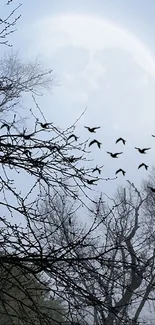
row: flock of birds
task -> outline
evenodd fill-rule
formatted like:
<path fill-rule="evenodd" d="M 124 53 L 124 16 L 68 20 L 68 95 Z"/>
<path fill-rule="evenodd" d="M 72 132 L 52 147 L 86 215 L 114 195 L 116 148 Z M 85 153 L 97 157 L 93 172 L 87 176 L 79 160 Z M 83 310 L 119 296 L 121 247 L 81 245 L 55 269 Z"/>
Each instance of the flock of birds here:
<path fill-rule="evenodd" d="M 113 158 L 119 158 L 119 155 L 123 154 L 123 152 L 111 152 L 107 151 L 107 155 L 108 154 Z M 100 150 L 102 143 L 97 140 L 98 139 L 94 139 L 89 143 L 89 147 L 95 144 L 97 145 Z M 146 154 L 147 151 L 151 149 L 151 147 L 147 148 L 143 148 L 135 147 L 136 151 L 137 149 L 140 154 Z M 100 126 L 96 127 L 83 126 L 91 133 L 96 133 L 96 130 L 100 128 Z M 118 143 L 121 141 L 124 146 L 126 144 L 126 140 L 121 137 L 117 139 L 115 143 L 117 144 Z M 119 168 L 115 173 L 116 175 L 121 172 L 124 177 L 126 173 L 126 171 L 121 168 Z M 143 162 L 138 166 L 138 170 L 139 169 L 143 167 L 147 170 L 149 166 Z M 68 140 L 72 138 L 74 138 L 74 139 L 76 142 L 78 138 L 76 135 L 72 134 L 68 137 Z M 96 166 L 93 170 L 92 172 L 93 172 L 97 171 L 100 175 L 101 173 L 101 169 Z M 155 188 L 148 186 L 149 189 L 153 192 L 155 192 Z M 152 137 L 155 137 L 155 135 L 152 135 Z"/>
<path fill-rule="evenodd" d="M 123 152 L 117 152 L 113 153 L 108 151 L 106 152 L 113 158 L 118 158 L 119 155 L 123 154 Z M 96 133 L 96 130 L 100 128 L 101 127 L 91 127 L 93 128 L 85 126 L 85 128 L 87 128 L 89 132 L 94 133 Z M 136 149 L 142 154 L 146 154 L 146 151 L 152 148 L 141 148 L 143 149 L 136 147 L 134 148 Z M 89 146 L 90 146 L 95 143 L 97 144 L 100 149 L 101 147 L 101 143 L 97 140 L 96 139 L 92 140 L 89 144 Z M 117 143 L 121 141 L 123 144 L 124 145 L 126 144 L 126 140 L 121 137 L 117 139 L 115 143 L 117 144 Z M 126 171 L 122 170 L 124 169 L 121 169 L 121 168 L 117 170 L 115 174 L 117 174 L 121 172 L 125 177 Z M 146 163 L 141 163 L 138 167 L 139 170 L 142 166 L 143 167 L 147 170 L 148 169 L 148 165 L 144 164 Z M 98 170 L 99 173 L 99 171 L 97 167 L 96 167 L 93 171 Z"/>
<path fill-rule="evenodd" d="M 97 140 L 98 139 L 94 139 L 89 143 L 89 147 L 95 144 L 97 145 L 100 150 L 102 143 Z M 95 127 L 83 126 L 91 133 L 96 133 L 96 130 L 101 128 L 99 127 L 101 126 Z M 146 154 L 147 151 L 151 149 L 151 147 L 147 148 L 143 148 L 135 147 L 135 149 L 139 151 L 140 154 Z M 107 151 L 107 155 L 108 153 L 114 159 L 120 157 L 118 156 L 124 153 L 122 152 L 114 152 L 114 153 Z M 51 123 L 42 123 L 38 122 L 43 129 L 47 129 Z M 116 175 L 121 172 L 124 177 L 126 173 L 126 171 L 121 168 L 120 168 L 115 172 Z M 121 141 L 124 146 L 126 144 L 126 140 L 121 137 L 116 140 L 116 144 Z M 25 140 L 30 139 L 33 134 L 30 134 L 26 135 L 24 131 L 22 135 Z M 73 138 L 76 142 L 77 141 L 79 137 L 78 138 L 75 134 L 71 134 L 67 139 L 68 140 Z M 138 166 L 138 169 L 142 168 L 143 166 L 147 171 L 148 167 L 150 167 L 143 162 Z M 6 127 L 8 132 L 10 131 L 10 127 L 12 127 L 6 123 L 4 123 L 3 125 L 2 123 L 1 129 L 5 127 Z M 100 175 L 102 166 L 100 168 L 96 166 L 92 171 L 93 172 L 97 171 Z M 87 180 L 88 184 L 92 185 L 95 181 L 96 183 L 96 179 L 91 179 L 93 180 Z M 153 192 L 155 192 L 155 188 L 148 186 L 149 189 Z M 72 157 L 73 161 L 75 161 L 76 158 Z M 152 137 L 155 137 L 155 135 L 152 135 Z"/>

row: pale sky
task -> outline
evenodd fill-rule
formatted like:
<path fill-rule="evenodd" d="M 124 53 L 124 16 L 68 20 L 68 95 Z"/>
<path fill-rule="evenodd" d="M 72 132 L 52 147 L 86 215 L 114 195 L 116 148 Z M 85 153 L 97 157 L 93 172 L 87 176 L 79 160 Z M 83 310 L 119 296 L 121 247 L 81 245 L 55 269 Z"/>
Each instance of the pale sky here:
<path fill-rule="evenodd" d="M 125 185 L 127 179 L 139 186 L 142 179 L 147 177 L 148 173 L 145 169 L 138 170 L 138 165 L 143 162 L 150 166 L 155 165 L 155 138 L 150 136 L 155 133 L 155 42 L 154 38 L 155 32 L 155 0 L 149 0 L 38 0 L 23 0 L 22 6 L 18 12 L 23 15 L 17 25 L 17 32 L 10 37 L 15 53 L 18 49 L 20 54 L 25 59 L 39 57 L 48 69 L 53 69 L 53 73 L 57 81 L 57 85 L 53 86 L 52 92 L 44 95 L 39 101 L 41 108 L 50 121 L 53 121 L 61 127 L 66 127 L 71 125 L 87 107 L 87 111 L 78 124 L 76 134 L 82 139 L 93 138 L 83 126 L 102 126 L 95 136 L 102 144 L 102 149 L 92 147 L 92 155 L 95 159 L 94 165 L 104 165 L 102 177 L 114 177 L 116 169 L 123 168 L 126 172 L 126 176 L 119 175 L 116 181 L 109 182 L 101 181 L 97 189 L 112 195 L 118 185 Z M 135 146 L 140 148 L 151 147 L 150 151 L 145 155 L 141 155 L 134 148 Z M 105 151 L 119 152 L 123 151 L 122 156 L 114 160 Z M 14 7 L 13 3 L 4 9 L 4 0 L 0 4 L 1 14 Z M 115 144 L 116 139 L 121 136 L 127 141 L 125 146 L 121 143 Z M 26 187 L 27 178 L 21 180 Z M 20 188 L 21 179 L 16 180 Z M 19 4 L 18 0 L 12 2 Z M 1 54 L 6 48 L 1 49 Z"/>
<path fill-rule="evenodd" d="M 94 126 L 98 125 L 102 128 L 97 132 L 96 137 L 102 144 L 102 149 L 92 147 L 92 156 L 96 158 L 94 164 L 104 165 L 102 177 L 114 177 L 116 169 L 123 168 L 126 172 L 126 177 L 118 174 L 118 180 L 113 182 L 103 182 L 99 184 L 99 190 L 113 192 L 118 184 L 126 184 L 126 178 L 138 185 L 143 178 L 147 177 L 147 173 L 144 169 L 138 170 L 138 165 L 143 162 L 150 166 L 154 164 L 155 139 L 150 136 L 155 133 L 155 91 L 155 60 L 154 56 L 155 50 L 154 35 L 155 29 L 154 14 L 155 4 L 154 0 L 132 0 L 128 1 L 118 0 L 105 1 L 81 0 L 74 1 L 60 0 L 52 1 L 48 0 L 40 1 L 36 0 L 32 1 L 24 1 L 20 10 L 22 16 L 18 24 L 18 31 L 11 37 L 14 51 L 18 50 L 25 59 L 35 58 L 37 55 L 43 61 L 46 67 L 52 68 L 57 82 L 50 94 L 46 93 L 44 97 L 39 100 L 41 107 L 48 118 L 62 127 L 72 124 L 87 106 L 87 111 L 77 125 L 77 133 L 83 140 L 91 136 L 84 127 L 84 125 Z M 133 147 L 153 147 L 146 155 L 141 155 Z M 123 155 L 114 160 L 105 151 L 119 152 L 123 150 Z M 115 144 L 116 139 L 121 136 L 126 139 L 126 147 L 121 144 Z"/>

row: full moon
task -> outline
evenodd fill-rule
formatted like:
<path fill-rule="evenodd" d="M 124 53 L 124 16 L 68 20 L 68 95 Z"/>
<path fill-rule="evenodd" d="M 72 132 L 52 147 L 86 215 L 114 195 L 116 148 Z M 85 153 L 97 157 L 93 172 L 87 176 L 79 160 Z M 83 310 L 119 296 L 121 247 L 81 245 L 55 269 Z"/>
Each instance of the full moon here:
<path fill-rule="evenodd" d="M 154 91 L 155 83 L 155 63 L 150 51 L 134 35 L 110 22 L 91 17 L 74 15 L 63 15 L 61 16 L 47 17 L 35 23 L 31 27 L 30 39 L 32 36 L 31 46 L 28 46 L 30 56 L 34 55 L 39 53 L 46 63 L 51 65 L 54 73 L 59 80 L 60 86 L 54 92 L 52 100 L 55 100 L 55 92 L 58 97 L 57 106 L 59 106 L 60 102 L 66 103 L 68 108 L 74 105 L 74 109 L 75 117 L 80 111 L 80 107 L 88 106 L 89 119 L 93 112 L 93 105 L 98 116 L 103 114 L 107 116 L 107 121 L 112 123 L 113 129 L 121 128 L 127 130 L 131 119 L 133 132 L 137 132 L 137 127 L 141 129 L 150 127 L 150 114 L 155 119 L 155 109 L 154 111 L 155 99 Z M 64 120 L 65 108 L 62 114 Z M 97 118 L 93 116 L 93 120 Z"/>
<path fill-rule="evenodd" d="M 78 122 L 77 129 L 81 137 L 87 137 L 84 125 L 100 125 L 101 128 L 98 134 L 99 139 L 103 144 L 104 151 L 93 149 L 98 160 L 101 165 L 105 162 L 105 173 L 109 176 L 114 175 L 117 168 L 122 168 L 128 171 L 129 179 L 139 179 L 139 175 L 143 178 L 147 172 L 136 169 L 142 158 L 133 147 L 155 147 L 155 140 L 150 136 L 155 133 L 155 129 L 154 125 L 155 117 L 155 63 L 150 51 L 142 42 L 128 31 L 119 26 L 115 26 L 112 22 L 101 20 L 96 17 L 72 15 L 49 16 L 35 23 L 30 27 L 28 50 L 29 57 L 39 54 L 46 64 L 53 68 L 53 73 L 59 81 L 59 85 L 53 88 L 52 96 L 42 101 L 42 105 L 48 116 L 62 126 L 67 126 L 72 125 L 87 105 L 87 111 Z M 124 155 L 114 161 L 107 155 L 106 151 L 114 151 L 123 149 Z M 153 165 L 154 150 L 150 150 L 145 157 L 144 162 L 150 165 Z M 116 139 L 121 136 L 127 140 L 126 145 L 122 148 L 120 144 L 115 144 Z"/>
<path fill-rule="evenodd" d="M 92 17 L 73 15 L 69 16 L 65 15 L 66 16 L 58 16 L 54 18 L 47 18 L 37 23 L 35 27 L 38 31 L 40 36 L 38 41 L 44 46 L 41 51 L 46 51 L 46 56 L 50 55 L 56 51 L 56 49 L 60 48 L 63 46 L 72 44 L 72 45 L 77 47 L 79 46 L 88 49 L 90 53 L 90 59 L 92 59 L 94 55 L 99 49 L 114 48 L 120 48 L 123 50 L 127 51 L 133 55 L 134 59 L 145 71 L 149 73 L 155 78 L 155 63 L 153 59 L 149 50 L 137 39 L 132 34 L 127 31 L 116 26 L 112 22 L 104 21 Z"/>

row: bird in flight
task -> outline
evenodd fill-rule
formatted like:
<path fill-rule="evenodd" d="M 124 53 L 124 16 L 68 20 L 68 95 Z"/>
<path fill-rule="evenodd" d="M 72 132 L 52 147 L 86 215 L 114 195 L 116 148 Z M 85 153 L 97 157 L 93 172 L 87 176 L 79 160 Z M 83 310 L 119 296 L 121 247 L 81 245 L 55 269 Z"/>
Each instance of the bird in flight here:
<path fill-rule="evenodd" d="M 98 179 L 90 179 L 92 180 L 87 180 L 87 183 L 90 185 L 98 185 L 93 183 L 99 180 Z"/>
<path fill-rule="evenodd" d="M 73 163 L 79 161 L 82 157 L 83 156 L 78 157 L 74 157 L 73 155 L 65 159 L 67 161 L 71 163 Z"/>
<path fill-rule="evenodd" d="M 134 148 L 136 149 L 142 154 L 146 154 L 145 150 L 146 151 L 152 149 L 150 148 L 145 148 L 141 149 L 137 147 Z"/>
<path fill-rule="evenodd" d="M 119 174 L 117 173 L 122 172 L 123 176 L 125 176 L 126 171 L 124 171 L 124 170 L 120 168 L 120 169 L 117 170 L 115 174 Z"/>
<path fill-rule="evenodd" d="M 95 143 L 97 144 L 100 149 L 101 147 L 101 142 L 99 142 L 99 141 L 95 139 L 93 140 L 89 143 L 89 147 Z"/>
<path fill-rule="evenodd" d="M 155 188 L 148 186 L 147 187 L 153 192 L 155 192 Z"/>
<path fill-rule="evenodd" d="M 138 167 L 139 170 L 141 167 L 145 167 L 146 171 L 148 169 L 148 165 L 144 164 L 146 163 L 141 163 Z"/>
<path fill-rule="evenodd" d="M 33 134 L 34 136 L 34 133 L 28 134 L 26 135 L 25 133 L 20 135 L 26 140 L 29 140 L 30 139 Z"/>
<path fill-rule="evenodd" d="M 120 137 L 120 138 L 117 139 L 115 143 L 119 143 L 117 142 L 122 141 L 122 142 L 125 146 L 126 140 L 124 140 L 124 139 Z"/>
<path fill-rule="evenodd" d="M 98 171 L 99 174 L 101 174 L 101 169 L 100 168 L 96 166 L 92 171 L 93 172 Z M 102 167 L 103 167 L 103 166 L 102 165 Z"/>
<path fill-rule="evenodd" d="M 152 135 L 152 137 L 155 137 L 155 135 Z"/>
<path fill-rule="evenodd" d="M 96 130 L 100 128 L 101 127 L 91 127 L 93 128 L 85 126 L 84 127 L 88 129 L 88 131 L 92 133 L 96 133 Z"/>
<path fill-rule="evenodd" d="M 72 134 L 66 139 L 68 140 L 72 138 L 74 138 L 75 141 L 79 140 L 78 139 L 78 137 L 76 135 Z"/>
<path fill-rule="evenodd" d="M 5 127 L 6 127 L 8 132 L 10 131 L 10 127 L 12 127 L 6 123 L 4 123 L 3 125 L 2 123 L 1 129 Z"/>
<path fill-rule="evenodd" d="M 48 126 L 52 124 L 53 123 L 40 123 L 39 121 L 40 126 L 45 129 L 49 127 Z"/>
<path fill-rule="evenodd" d="M 111 155 L 112 158 L 119 158 L 117 156 L 123 153 L 124 152 L 116 153 L 112 153 L 107 151 L 107 153 Z"/>

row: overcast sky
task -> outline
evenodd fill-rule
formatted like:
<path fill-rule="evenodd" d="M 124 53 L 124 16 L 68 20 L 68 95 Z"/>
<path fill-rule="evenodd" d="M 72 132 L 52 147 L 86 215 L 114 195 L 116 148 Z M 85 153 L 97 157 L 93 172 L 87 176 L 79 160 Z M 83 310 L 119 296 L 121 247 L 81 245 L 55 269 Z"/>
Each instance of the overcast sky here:
<path fill-rule="evenodd" d="M 102 144 L 102 150 L 92 146 L 92 155 L 95 159 L 94 164 L 100 165 L 104 164 L 103 177 L 113 177 L 117 168 L 123 168 L 126 172 L 126 177 L 119 175 L 116 182 L 101 182 L 99 189 L 110 192 L 119 184 L 125 184 L 126 178 L 139 185 L 142 178 L 147 177 L 147 173 L 144 169 L 138 170 L 137 166 L 144 161 L 151 168 L 154 162 L 155 138 L 150 137 L 155 131 L 155 62 L 154 58 L 155 48 L 154 36 L 155 32 L 155 0 L 126 0 L 106 0 L 84 0 L 71 1 L 63 0 L 50 1 L 28 0 L 23 2 L 22 6 L 19 10 L 22 16 L 18 24 L 18 30 L 12 37 L 14 51 L 18 50 L 25 59 L 33 58 L 37 56 L 43 61 L 46 67 L 52 68 L 57 82 L 50 94 L 46 94 L 40 101 L 41 107 L 48 118 L 62 127 L 69 126 L 82 112 L 87 105 L 87 110 L 77 126 L 77 133 L 83 140 L 90 136 L 83 125 L 98 126 L 102 128 L 97 132 L 96 137 Z M 133 147 L 152 147 L 146 155 L 140 155 Z M 107 150 L 112 152 L 123 151 L 123 155 L 114 160 L 106 152 Z M 115 141 L 120 135 L 127 140 L 125 147 L 122 143 L 116 145 Z M 18 4 L 18 0 L 13 2 Z"/>
<path fill-rule="evenodd" d="M 155 0 L 149 0 L 37 0 L 22 0 L 22 6 L 18 11 L 23 15 L 17 25 L 17 32 L 11 36 L 14 51 L 18 50 L 25 60 L 38 57 L 44 62 L 45 66 L 52 69 L 57 82 L 52 91 L 39 100 L 41 107 L 49 121 L 53 121 L 61 127 L 66 127 L 71 125 L 87 107 L 87 111 L 78 123 L 76 134 L 84 140 L 90 136 L 83 125 L 96 126 L 102 126 L 95 136 L 102 144 L 102 149 L 92 147 L 92 155 L 94 159 L 94 165 L 104 165 L 102 177 L 114 177 L 117 169 L 122 167 L 126 172 L 126 177 L 119 175 L 116 181 L 100 183 L 98 189 L 111 195 L 119 184 L 125 185 L 127 179 L 139 186 L 142 179 L 147 178 L 148 172 L 143 169 L 138 170 L 138 165 L 143 162 L 151 167 L 155 161 L 155 139 L 151 135 L 155 133 Z M 14 3 L 19 4 L 18 0 L 13 1 L 8 7 L 3 6 L 6 1 L 2 0 L 0 4 L 1 14 L 5 14 L 7 10 L 14 7 Z M 133 147 L 152 147 L 146 155 L 141 155 Z M 105 151 L 123 152 L 122 156 L 114 160 Z M 121 143 L 115 144 L 116 139 L 121 136 L 126 139 L 126 146 Z M 21 178 L 17 180 L 21 186 Z M 26 186 L 26 178 L 22 182 Z M 1 48 L 1 53 L 7 48 Z"/>

